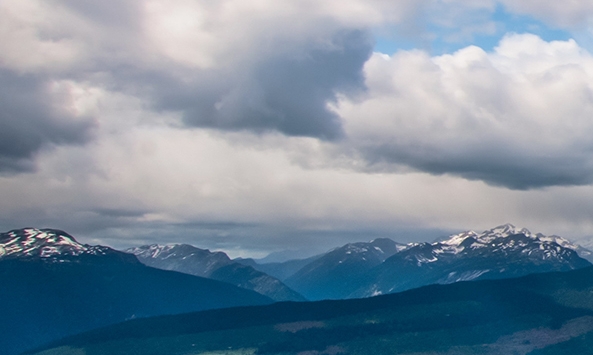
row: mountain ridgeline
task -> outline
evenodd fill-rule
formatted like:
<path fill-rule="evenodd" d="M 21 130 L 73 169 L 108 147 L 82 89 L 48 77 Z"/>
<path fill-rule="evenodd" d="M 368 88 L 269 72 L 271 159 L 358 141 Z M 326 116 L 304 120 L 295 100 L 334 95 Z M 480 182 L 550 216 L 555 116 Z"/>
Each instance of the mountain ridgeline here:
<path fill-rule="evenodd" d="M 170 245 L 158 245 L 154 244 L 129 249 L 125 251 L 136 255 L 139 261 L 148 266 L 166 270 L 170 270 L 208 278 L 232 284 L 236 286 L 255 291 L 276 301 L 305 301 L 306 299 L 277 279 L 253 268 L 253 267 L 233 261 L 223 252 L 212 252 L 189 245 L 184 244 Z"/>
<path fill-rule="evenodd" d="M 443 284 L 469 280 L 508 278 L 542 272 L 575 270 L 592 264 L 584 258 L 591 258 L 591 252 L 560 237 L 538 234 L 507 224 L 482 232 L 466 231 L 432 243 L 419 243 L 401 244 L 384 237 L 368 242 L 351 243 L 322 254 L 307 259 L 261 264 L 252 259 L 242 259 L 232 260 L 223 252 L 212 252 L 186 245 L 161 246 L 157 245 L 145 246 L 128 250 L 149 266 L 217 279 L 259 292 L 275 300 L 303 300 L 302 295 L 309 300 L 338 299 L 366 297 L 397 292 L 435 283 Z"/>
<path fill-rule="evenodd" d="M 304 266 L 294 274 L 286 279 L 287 283 L 311 300 L 346 298 L 356 290 L 366 285 L 369 272 L 374 268 L 382 264 L 386 259 L 403 250 L 406 246 L 395 242 L 389 239 L 377 239 L 367 243 L 362 242 L 348 244 L 342 247 L 332 250 L 321 257 Z"/>
<path fill-rule="evenodd" d="M 5 355 L 17 354 L 45 343 L 70 335 L 130 319 L 167 314 L 175 314 L 208 309 L 247 305 L 270 304 L 272 300 L 260 294 L 225 283 L 175 272 L 161 270 L 145 266 L 133 255 L 102 246 L 91 246 L 78 243 L 73 237 L 60 230 L 27 228 L 0 234 L 0 302 L 3 306 L 0 324 L 0 352 Z"/>
<path fill-rule="evenodd" d="M 311 300 L 355 298 L 398 292 L 435 283 L 443 284 L 461 281 L 517 277 L 534 273 L 554 271 L 569 271 L 592 265 L 582 257 L 591 257 L 591 252 L 560 237 L 532 233 L 526 229 L 520 229 L 508 224 L 480 233 L 469 231 L 454 235 L 444 240 L 431 243 L 413 243 L 402 245 L 388 239 L 380 239 L 367 243 L 352 243 L 333 250 L 307 264 L 293 274 L 284 279 L 285 283 Z"/>
<path fill-rule="evenodd" d="M 0 302 L 5 306 L 0 324 L 2 354 L 14 355 L 60 338 L 128 320 L 132 321 L 76 338 L 42 354 L 123 354 L 133 348 L 136 353 L 158 354 L 365 354 L 362 349 L 375 349 L 366 353 L 391 354 L 394 349 L 407 349 L 416 355 L 431 354 L 443 350 L 434 344 L 426 349 L 425 338 L 448 349 L 441 354 L 535 354 L 553 343 L 561 347 L 567 339 L 578 346 L 593 345 L 593 270 L 589 261 L 591 252 L 560 237 L 537 234 L 507 224 L 479 233 L 468 231 L 431 243 L 401 244 L 385 238 L 349 244 L 306 259 L 264 264 L 251 259 L 230 259 L 224 252 L 213 252 L 188 245 L 148 245 L 121 252 L 108 247 L 81 244 L 62 230 L 25 228 L 0 234 Z M 171 315 L 213 309 L 209 312 L 133 321 L 137 318 Z M 304 297 L 322 302 L 283 302 L 264 308 L 251 307 L 281 301 L 304 301 Z M 550 334 L 556 340 L 550 344 L 540 341 Z M 249 305 L 231 310 L 214 310 Z M 329 300 L 359 298 L 355 300 Z"/>

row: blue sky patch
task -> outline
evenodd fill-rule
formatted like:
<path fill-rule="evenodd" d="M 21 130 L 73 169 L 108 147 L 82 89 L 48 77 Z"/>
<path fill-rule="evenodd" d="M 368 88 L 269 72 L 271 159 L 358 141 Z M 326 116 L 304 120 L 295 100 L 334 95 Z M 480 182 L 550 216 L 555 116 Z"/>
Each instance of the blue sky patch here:
<path fill-rule="evenodd" d="M 444 19 L 435 13 L 426 15 L 424 23 L 416 24 L 416 31 L 408 31 L 400 27 L 394 27 L 390 29 L 383 29 L 375 31 L 376 44 L 375 51 L 387 54 L 392 54 L 400 50 L 420 49 L 425 50 L 433 55 L 437 55 L 454 52 L 470 45 L 476 45 L 487 51 L 492 51 L 507 33 L 529 33 L 537 35 L 546 41 L 560 40 L 564 41 L 575 37 L 569 31 L 551 27 L 531 16 L 514 14 L 507 11 L 500 4 L 493 13 L 483 9 L 474 11 L 466 16 L 462 16 L 458 13 L 454 14 L 457 18 L 452 17 Z"/>

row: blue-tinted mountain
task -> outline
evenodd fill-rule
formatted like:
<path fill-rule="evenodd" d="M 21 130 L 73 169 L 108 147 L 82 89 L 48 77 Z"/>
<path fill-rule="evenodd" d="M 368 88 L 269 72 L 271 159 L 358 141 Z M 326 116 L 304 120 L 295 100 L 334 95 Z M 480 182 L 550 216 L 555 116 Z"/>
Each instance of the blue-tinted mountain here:
<path fill-rule="evenodd" d="M 538 234 L 507 224 L 479 233 L 472 231 L 463 232 L 433 243 L 413 243 L 402 245 L 388 239 L 379 239 L 369 243 L 352 243 L 336 249 L 307 264 L 288 278 L 284 279 L 285 283 L 311 300 L 354 298 L 397 292 L 435 283 L 451 283 L 459 281 L 515 277 L 535 273 L 554 271 L 567 271 L 592 265 L 582 257 L 590 256 L 591 252 L 560 237 Z"/>
<path fill-rule="evenodd" d="M 386 238 L 382 238 L 368 242 L 350 243 L 331 251 L 309 263 L 285 280 L 287 284 L 311 300 L 346 298 L 366 283 L 367 272 L 384 262 L 389 257 L 406 248 L 407 247 Z"/>
<path fill-rule="evenodd" d="M 520 278 L 463 282 L 444 285 L 432 285 L 399 293 L 360 299 L 323 301 L 299 303 L 278 303 L 266 306 L 234 308 L 130 321 L 70 338 L 50 346 L 48 351 L 39 355 L 57 354 L 64 355 L 92 354 L 97 355 L 127 355 L 132 352 L 145 355 L 169 354 L 182 355 L 198 354 L 319 355 L 393 355 L 505 355 L 510 354 L 533 355 L 590 354 L 593 347 L 593 266 L 575 271 L 533 274 Z"/>
<path fill-rule="evenodd" d="M 149 266 L 165 270 L 171 270 L 212 279 L 232 284 L 236 286 L 255 291 L 276 301 L 306 301 L 304 297 L 284 284 L 279 280 L 249 266 L 233 261 L 224 252 L 212 252 L 189 245 L 184 244 L 170 245 L 158 245 L 154 244 L 129 249 L 125 251 L 136 255 L 139 261 Z"/>
<path fill-rule="evenodd" d="M 221 282 L 170 271 L 166 271 L 148 267 L 139 262 L 135 256 L 102 246 L 92 246 L 78 243 L 73 237 L 60 230 L 27 228 L 0 234 L 0 302 L 2 309 L 0 324 L 0 352 L 5 355 L 16 354 L 52 340 L 129 319 L 243 305 L 257 305 L 272 303 L 270 299 L 262 295 Z"/>
<path fill-rule="evenodd" d="M 469 231 L 454 235 L 445 240 L 433 243 L 412 244 L 389 258 L 365 274 L 366 283 L 348 297 L 365 297 L 380 294 L 397 292 L 430 284 L 446 284 L 460 281 L 517 277 L 534 273 L 557 271 L 568 271 L 590 266 L 590 262 L 580 257 L 577 252 L 578 247 L 564 239 L 556 236 L 548 237 L 541 234 L 534 234 L 526 229 L 520 229 L 508 224 L 480 233 Z"/>
<path fill-rule="evenodd" d="M 325 254 L 321 254 L 302 259 L 289 260 L 281 262 L 261 263 L 260 262 L 250 258 L 244 259 L 239 258 L 234 260 L 242 264 L 251 266 L 255 269 L 266 273 L 281 280 L 285 280 L 296 273 L 305 266 L 322 257 Z"/>

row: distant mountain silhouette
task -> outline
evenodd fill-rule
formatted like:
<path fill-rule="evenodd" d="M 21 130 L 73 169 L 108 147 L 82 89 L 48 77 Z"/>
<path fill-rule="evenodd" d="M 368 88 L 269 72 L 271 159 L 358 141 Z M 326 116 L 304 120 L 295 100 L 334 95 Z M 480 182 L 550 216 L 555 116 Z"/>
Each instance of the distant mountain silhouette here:
<path fill-rule="evenodd" d="M 165 270 L 171 270 L 208 278 L 229 283 L 239 287 L 255 291 L 276 301 L 306 301 L 304 297 L 284 284 L 279 280 L 250 266 L 231 260 L 224 252 L 212 252 L 186 244 L 168 245 L 161 245 L 153 244 L 129 249 L 125 251 L 136 255 L 139 261 L 149 266 Z"/>
<path fill-rule="evenodd" d="M 366 283 L 367 274 L 372 268 L 381 264 L 389 257 L 406 247 L 389 239 L 382 238 L 367 242 L 351 243 L 333 250 L 304 266 L 293 275 L 286 279 L 286 283 L 303 294 L 310 300 L 345 298 Z"/>
<path fill-rule="evenodd" d="M 247 265 L 281 280 L 285 280 L 310 263 L 322 257 L 325 254 L 321 254 L 302 259 L 297 259 L 280 262 L 262 263 L 253 259 L 233 259 L 242 264 Z"/>

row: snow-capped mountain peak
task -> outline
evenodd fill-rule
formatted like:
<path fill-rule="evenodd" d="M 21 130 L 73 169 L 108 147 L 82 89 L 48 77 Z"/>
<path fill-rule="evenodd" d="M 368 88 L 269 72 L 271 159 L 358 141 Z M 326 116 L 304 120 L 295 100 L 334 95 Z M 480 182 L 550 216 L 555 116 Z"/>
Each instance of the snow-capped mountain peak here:
<path fill-rule="evenodd" d="M 539 233 L 533 233 L 526 228 L 518 228 L 511 224 L 505 224 L 480 233 L 470 230 L 451 236 L 447 239 L 440 242 L 441 245 L 455 248 L 460 251 L 466 248 L 481 248 L 495 246 L 491 244 L 514 246 L 517 243 L 521 244 L 526 242 L 518 242 L 506 239 L 512 236 L 522 235 L 532 242 L 549 246 L 554 243 L 564 248 L 574 250 L 584 257 L 590 256 L 591 252 L 584 248 L 556 235 L 549 236 Z"/>
<path fill-rule="evenodd" d="M 158 259 L 162 260 L 170 258 L 178 258 L 176 257 L 185 258 L 191 257 L 206 258 L 210 258 L 229 263 L 232 261 L 230 259 L 225 253 L 216 251 L 212 252 L 210 250 L 198 248 L 194 246 L 186 244 L 170 244 L 166 245 L 156 244 L 146 245 L 127 249 L 126 252 L 133 254 L 140 258 L 147 259 Z"/>
<path fill-rule="evenodd" d="M 359 297 L 394 292 L 433 283 L 448 283 L 480 279 L 494 279 L 521 276 L 536 272 L 565 271 L 592 266 L 584 257 L 591 256 L 591 252 L 560 237 L 535 234 L 524 228 L 518 228 L 510 224 L 505 224 L 480 233 L 471 230 L 453 235 L 444 240 L 428 243 L 421 243 L 395 254 L 373 269 L 364 277 L 370 281 L 351 293 L 349 297 Z"/>
<path fill-rule="evenodd" d="M 533 235 L 528 229 L 524 228 L 519 228 L 509 223 L 503 225 L 493 228 L 482 233 L 483 236 L 502 237 L 509 237 L 507 236 L 522 234 L 529 237 Z"/>
<path fill-rule="evenodd" d="M 388 238 L 378 238 L 368 242 L 362 242 L 350 243 L 332 250 L 326 255 L 331 255 L 332 262 L 338 261 L 339 264 L 346 262 L 350 263 L 363 261 L 364 262 L 379 263 L 396 253 L 410 247 L 410 245 L 399 244 Z M 323 262 L 322 258 L 317 262 Z"/>
<path fill-rule="evenodd" d="M 134 255 L 149 258 L 158 258 L 162 254 L 166 254 L 178 246 L 176 245 L 169 245 L 151 244 L 153 245 L 148 245 L 140 247 L 136 247 L 126 250 L 126 252 L 134 254 Z"/>
<path fill-rule="evenodd" d="M 536 235 L 532 234 L 527 228 L 518 228 L 511 224 L 505 224 L 480 233 L 478 233 L 472 230 L 466 231 L 452 236 L 439 243 L 454 247 L 460 247 L 464 246 L 477 247 L 483 246 L 493 241 L 498 238 L 506 238 L 515 235 L 525 235 L 523 236 L 536 240 L 540 234 Z M 470 237 L 471 243 L 466 242 Z"/>
<path fill-rule="evenodd" d="M 91 246 L 79 243 L 70 235 L 62 231 L 53 229 L 46 229 L 27 228 L 10 231 L 5 233 L 0 233 L 0 258 L 19 257 L 31 257 L 50 258 L 58 256 L 77 256 L 83 254 L 87 254 L 104 255 L 109 248 L 100 246 Z"/>
<path fill-rule="evenodd" d="M 534 260 L 556 260 L 562 263 L 572 260 L 574 252 L 585 259 L 591 259 L 593 253 L 588 250 L 557 236 L 546 236 L 540 233 L 535 234 L 524 228 L 518 228 L 511 224 L 505 224 L 480 233 L 471 230 L 453 235 L 444 240 L 432 243 L 425 243 L 408 249 L 405 258 L 419 266 L 424 264 L 433 263 L 447 259 L 452 260 L 459 258 L 477 257 L 510 259 L 528 256 Z"/>
<path fill-rule="evenodd" d="M 440 242 L 440 244 L 446 245 L 454 247 L 460 246 L 463 242 L 469 238 L 474 238 L 475 240 L 478 236 L 479 235 L 475 232 L 470 230 L 470 231 L 463 232 L 452 236 L 445 240 Z"/>
<path fill-rule="evenodd" d="M 207 277 L 218 268 L 233 263 L 226 253 L 216 251 L 212 253 L 210 250 L 198 248 L 187 244 L 175 244 L 167 245 L 153 244 L 127 249 L 125 252 L 133 254 L 143 263 L 149 266 L 171 270 L 177 270 L 178 267 L 184 267 L 191 264 L 192 272 L 187 272 L 197 276 Z"/>

